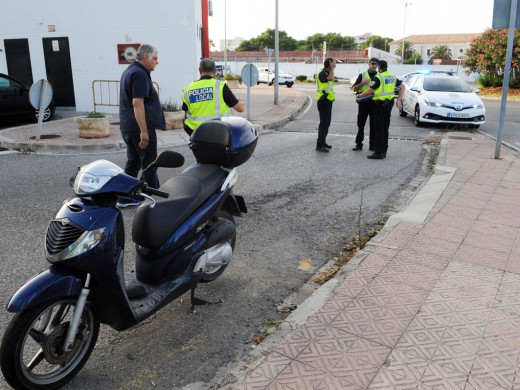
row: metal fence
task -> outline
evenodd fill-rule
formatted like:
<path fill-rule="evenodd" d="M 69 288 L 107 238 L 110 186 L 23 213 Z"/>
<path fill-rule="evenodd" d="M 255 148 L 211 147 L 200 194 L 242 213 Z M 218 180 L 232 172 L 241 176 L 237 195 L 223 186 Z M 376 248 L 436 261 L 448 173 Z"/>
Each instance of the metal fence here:
<path fill-rule="evenodd" d="M 97 112 L 97 106 L 119 106 L 119 102 L 120 80 L 94 80 L 92 83 L 92 92 L 93 96 L 94 112 Z M 158 94 L 160 100 L 160 90 L 159 86 L 157 82 L 153 82 Z"/>

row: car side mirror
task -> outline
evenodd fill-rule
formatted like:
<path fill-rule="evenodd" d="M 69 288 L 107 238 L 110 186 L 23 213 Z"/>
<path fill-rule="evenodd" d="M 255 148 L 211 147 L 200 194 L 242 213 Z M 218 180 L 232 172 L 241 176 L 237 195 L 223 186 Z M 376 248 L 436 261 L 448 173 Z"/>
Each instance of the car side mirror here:
<path fill-rule="evenodd" d="M 478 94 L 479 92 L 480 94 L 481 90 L 477 88 L 474 88 L 473 91 Z"/>

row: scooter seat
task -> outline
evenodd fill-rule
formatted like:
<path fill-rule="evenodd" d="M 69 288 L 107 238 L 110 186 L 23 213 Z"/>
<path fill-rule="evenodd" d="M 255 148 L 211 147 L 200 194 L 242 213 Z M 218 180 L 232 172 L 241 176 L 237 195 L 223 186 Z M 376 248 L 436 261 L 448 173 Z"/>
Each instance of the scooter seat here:
<path fill-rule="evenodd" d="M 149 207 L 152 202 L 147 200 L 139 207 L 134 218 L 132 230 L 132 238 L 135 243 L 147 248 L 157 248 L 164 244 L 179 226 L 199 207 L 210 197 L 226 178 L 226 173 L 221 167 L 211 164 L 202 164 L 196 166 L 179 176 L 174 177 L 165 182 L 159 189 L 169 194 L 169 199 L 157 199 L 154 208 Z"/>

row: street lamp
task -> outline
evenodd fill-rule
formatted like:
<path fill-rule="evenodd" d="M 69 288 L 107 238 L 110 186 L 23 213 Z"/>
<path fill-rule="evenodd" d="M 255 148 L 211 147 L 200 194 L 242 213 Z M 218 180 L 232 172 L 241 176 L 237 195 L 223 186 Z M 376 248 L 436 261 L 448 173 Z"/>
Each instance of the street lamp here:
<path fill-rule="evenodd" d="M 406 1 L 405 3 L 404 20 L 403 32 L 402 47 L 402 63 L 404 64 L 405 41 L 405 37 L 406 19 L 406 9 L 408 5 L 411 5 L 411 2 Z"/>

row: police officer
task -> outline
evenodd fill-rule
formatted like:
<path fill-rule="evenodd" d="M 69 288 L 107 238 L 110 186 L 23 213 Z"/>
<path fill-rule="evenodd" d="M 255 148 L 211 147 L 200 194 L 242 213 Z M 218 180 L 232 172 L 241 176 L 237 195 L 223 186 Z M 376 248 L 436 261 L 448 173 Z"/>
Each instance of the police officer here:
<path fill-rule="evenodd" d="M 382 159 L 386 158 L 388 146 L 389 129 L 391 113 L 394 104 L 395 90 L 396 85 L 400 87 L 397 103 L 398 108 L 402 108 L 402 97 L 405 89 L 405 85 L 387 70 L 387 61 L 380 60 L 378 66 L 379 72 L 374 78 L 370 85 L 369 89 L 358 95 L 358 99 L 373 94 L 373 114 L 375 121 L 375 152 L 371 155 L 366 157 L 370 159 Z"/>
<path fill-rule="evenodd" d="M 351 150 L 358 151 L 362 150 L 364 137 L 364 129 L 367 119 L 370 118 L 369 146 L 369 150 L 374 151 L 374 142 L 375 138 L 374 131 L 374 122 L 372 110 L 373 106 L 372 98 L 364 101 L 360 101 L 358 104 L 358 111 L 357 120 L 358 132 L 355 140 L 356 146 Z M 378 58 L 373 57 L 368 61 L 368 68 L 365 72 L 360 73 L 353 86 L 352 89 L 358 95 L 369 89 L 369 85 L 377 73 Z"/>
<path fill-rule="evenodd" d="M 333 102 L 335 99 L 333 88 L 334 72 L 336 65 L 336 61 L 332 58 L 328 58 L 324 60 L 324 67 L 316 78 L 317 100 L 317 104 L 320 120 L 316 150 L 320 152 L 328 152 L 332 147 L 326 143 L 326 139 L 331 121 L 331 114 Z"/>
<path fill-rule="evenodd" d="M 215 119 L 228 115 L 230 107 L 239 112 L 243 112 L 245 107 L 243 102 L 239 101 L 228 86 L 224 81 L 214 79 L 216 72 L 216 66 L 214 61 L 206 58 L 201 60 L 199 66 L 200 79 L 189 84 L 183 91 L 183 104 L 182 108 L 185 112 L 184 129 L 190 136 L 198 125 L 208 120 Z"/>

